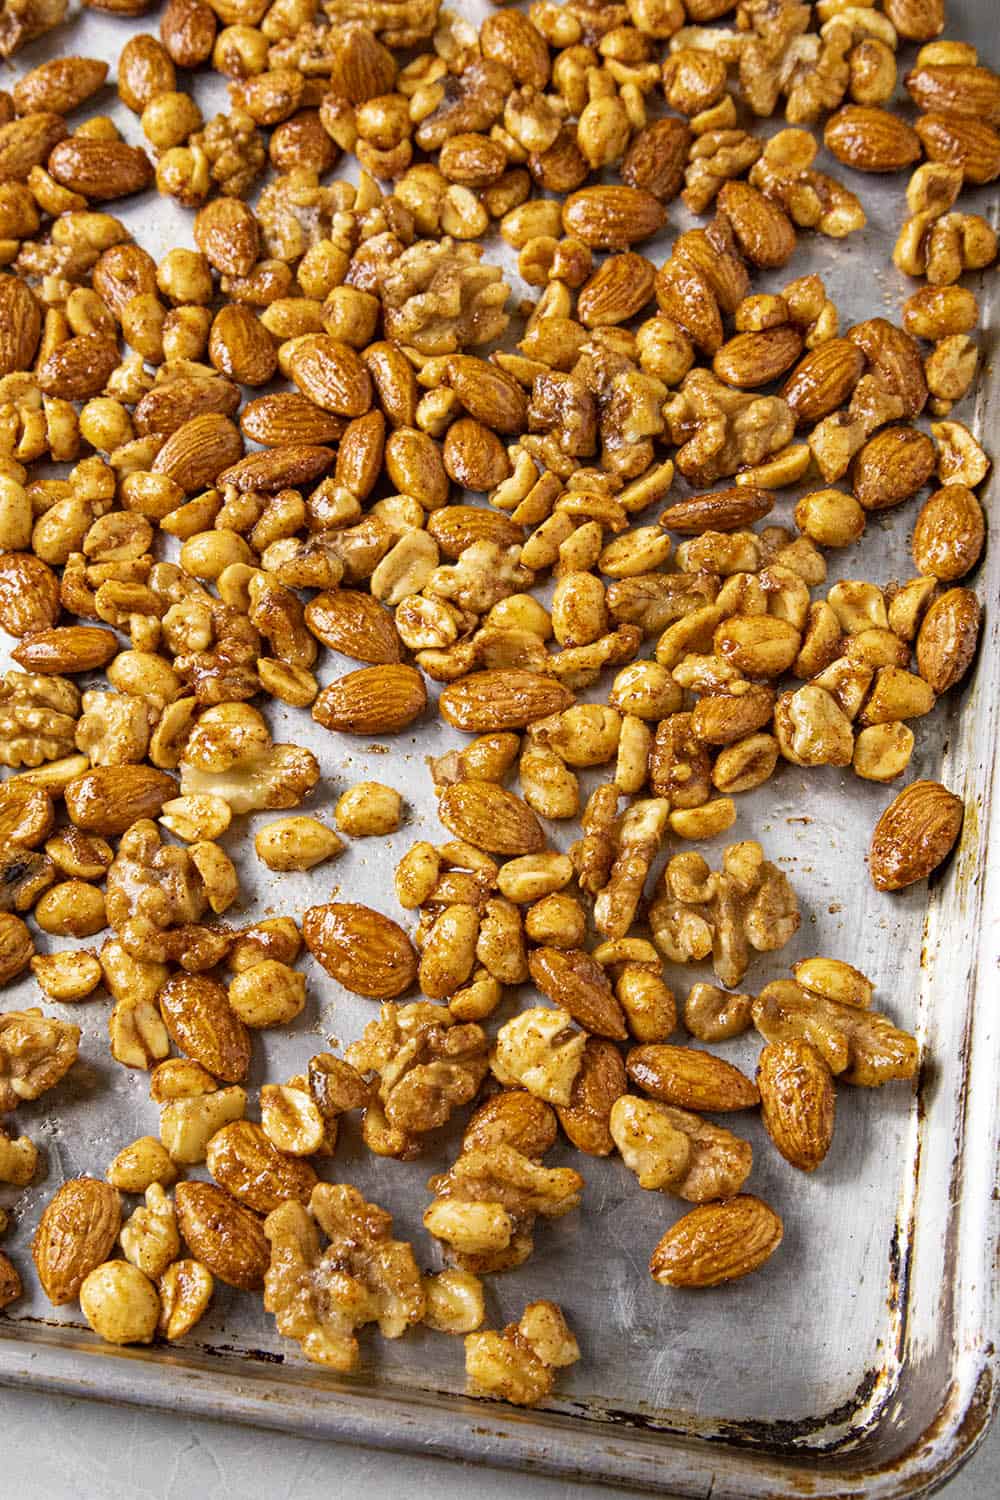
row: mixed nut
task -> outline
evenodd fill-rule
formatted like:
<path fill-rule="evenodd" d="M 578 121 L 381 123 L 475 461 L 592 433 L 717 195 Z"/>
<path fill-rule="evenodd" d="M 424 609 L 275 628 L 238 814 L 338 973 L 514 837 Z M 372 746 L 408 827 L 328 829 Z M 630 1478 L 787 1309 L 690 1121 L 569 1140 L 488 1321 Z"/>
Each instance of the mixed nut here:
<path fill-rule="evenodd" d="M 801 924 L 795 889 L 755 840 L 694 852 L 738 823 L 740 796 L 791 766 L 835 766 L 887 785 L 907 772 L 918 720 L 965 677 L 976 654 L 982 607 L 968 581 L 984 550 L 986 453 L 952 410 L 976 381 L 978 300 L 961 278 L 997 259 L 996 231 L 957 205 L 963 187 L 1000 177 L 1000 80 L 966 44 L 945 40 L 942 0 L 542 0 L 494 11 L 478 30 L 433 0 L 167 0 L 156 33 L 132 33 L 118 56 L 116 85 L 146 144 L 130 144 L 106 115 L 77 115 L 107 84 L 106 63 L 67 55 L 21 73 L 0 107 L 0 626 L 15 642 L 0 699 L 0 984 L 30 971 L 47 1001 L 65 1006 L 110 996 L 109 1049 L 118 1064 L 148 1072 L 160 1130 L 124 1145 L 105 1175 L 66 1180 L 46 1206 L 33 1239 L 37 1276 L 53 1305 L 73 1303 L 110 1343 L 183 1339 L 207 1310 L 215 1281 L 256 1294 L 309 1361 L 351 1371 L 365 1324 L 395 1339 L 417 1324 L 463 1336 L 471 1389 L 523 1405 L 543 1401 L 580 1349 L 559 1308 L 535 1301 L 503 1331 L 484 1331 L 483 1278 L 527 1261 L 536 1222 L 578 1209 L 584 1177 L 542 1161 L 561 1133 L 584 1155 L 620 1157 L 641 1188 L 692 1204 L 652 1248 L 650 1275 L 663 1287 L 709 1287 L 749 1274 L 781 1245 L 782 1219 L 750 1191 L 751 1145 L 704 1115 L 754 1110 L 792 1168 L 817 1170 L 833 1140 L 837 1081 L 870 1088 L 917 1075 L 918 1042 L 872 1006 L 873 985 L 843 959 L 813 956 L 755 994 L 739 990 L 757 953 L 781 950 Z M 321 780 L 321 757 L 272 736 L 267 700 L 305 712 L 329 734 L 382 739 L 433 713 L 468 737 L 429 765 L 447 840 L 414 842 L 395 868 L 395 895 L 409 922 L 345 899 L 236 927 L 241 876 L 220 841 L 235 818 L 270 811 L 253 848 L 269 872 L 310 871 L 403 824 L 400 791 L 370 780 L 343 791 L 330 824 L 299 809 Z M 920 284 L 899 312 L 845 327 L 818 274 L 754 292 L 754 273 L 784 268 L 806 230 L 841 239 L 865 225 L 863 177 L 909 171 L 893 261 Z M 407 1162 L 472 1105 L 452 1166 L 430 1178 L 424 1224 L 448 1264 L 425 1274 L 386 1210 L 330 1176 L 342 1117 L 359 1110 L 361 1139 L 375 1156 Z M 381 1007 L 344 1053 L 316 1052 L 295 1076 L 247 1091 L 255 1032 L 292 1023 L 305 1006 L 302 946 L 339 985 Z M 888 893 L 929 876 L 959 839 L 963 800 L 937 782 L 913 780 L 886 806 L 870 841 L 870 879 Z M 81 1028 L 32 1006 L 0 1013 L 0 1115 L 45 1095 L 76 1063 Z M 856 545 L 875 516 L 931 490 L 914 519 L 912 578 L 827 582 L 825 551 Z M 192 242 L 153 260 L 108 206 L 152 187 L 192 212 Z M 0 55 L 63 24 L 66 0 L 2 0 Z M 38 1171 L 33 1142 L 0 1130 L 0 1182 L 25 1187 Z M 755 1027 L 764 1043 L 755 1080 L 706 1047 Z M 677 235 L 660 263 L 635 248 L 662 232 L 675 198 L 707 222 Z M 206 121 L 190 88 L 198 68 L 229 79 L 230 109 Z M 679 1013 L 696 1046 L 680 1044 L 671 972 L 711 959 L 717 983 L 692 983 Z M 517 306 L 487 244 L 496 229 L 535 299 Z M 766 524 L 781 488 L 804 484 L 790 525 Z M 900 50 L 918 44 L 901 81 L 918 116 L 893 112 Z M 21 1295 L 20 1272 L 0 1253 L 0 1308 Z M 574 820 L 580 837 L 562 854 L 546 823 Z M 147 0 L 86 1 L 137 18 Z M 37 950 L 35 933 L 99 944 Z M 817 169 L 819 133 L 846 178 Z M 356 664 L 323 683 L 327 649 Z M 764 141 L 752 125 L 779 112 L 787 126 Z M 357 183 L 331 174 L 353 154 Z"/>

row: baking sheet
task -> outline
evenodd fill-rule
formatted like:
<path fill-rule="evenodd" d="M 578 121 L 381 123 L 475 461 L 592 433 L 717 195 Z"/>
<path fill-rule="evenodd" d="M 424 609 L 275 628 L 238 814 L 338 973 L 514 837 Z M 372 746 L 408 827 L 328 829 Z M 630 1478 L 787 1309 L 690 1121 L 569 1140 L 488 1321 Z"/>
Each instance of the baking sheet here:
<path fill-rule="evenodd" d="M 107 1053 L 107 999 L 45 1009 L 82 1025 L 81 1060 L 62 1085 L 16 1118 L 45 1152 L 47 1175 L 20 1195 L 0 1186 L 0 1206 L 13 1204 L 13 1226 L 3 1246 L 25 1272 L 26 1296 L 0 1317 L 0 1380 L 206 1412 L 308 1432 L 642 1484 L 683 1496 L 913 1494 L 974 1443 L 991 1409 L 997 1212 L 994 1198 L 1000 1037 L 994 1017 L 998 953 L 997 871 L 987 865 L 997 710 L 995 606 L 1000 549 L 992 548 L 975 582 L 988 610 L 977 672 L 915 729 L 917 743 L 906 779 L 938 776 L 968 799 L 962 848 L 941 880 L 888 897 L 872 890 L 863 864 L 871 827 L 892 793 L 833 768 L 807 771 L 785 764 L 764 788 L 738 799 L 738 825 L 709 848 L 754 836 L 790 875 L 804 916 L 799 934 L 781 953 L 756 957 L 744 985 L 756 991 L 799 958 L 819 952 L 849 959 L 877 982 L 877 1005 L 920 1036 L 928 1058 L 918 1089 L 839 1090 L 836 1138 L 823 1168 L 810 1178 L 780 1160 L 751 1114 L 735 1122 L 756 1154 L 749 1185 L 784 1217 L 785 1243 L 763 1272 L 724 1289 L 694 1293 L 657 1288 L 646 1271 L 650 1250 L 684 1205 L 642 1190 L 619 1160 L 598 1161 L 557 1146 L 547 1163 L 571 1162 L 587 1180 L 581 1212 L 537 1228 L 535 1253 L 520 1270 L 487 1279 L 488 1325 L 504 1323 L 536 1296 L 557 1299 L 580 1338 L 583 1360 L 560 1378 L 550 1411 L 524 1414 L 465 1398 L 461 1343 L 421 1329 L 394 1343 L 367 1331 L 358 1376 L 339 1380 L 300 1361 L 296 1346 L 279 1339 L 259 1299 L 219 1286 L 211 1311 L 182 1345 L 119 1352 L 96 1342 L 75 1308 L 51 1309 L 30 1271 L 29 1241 L 41 1209 L 66 1177 L 103 1170 L 123 1144 L 158 1127 L 146 1075 L 119 1068 Z M 363 777 L 392 783 L 406 796 L 407 823 L 393 838 L 353 842 L 343 858 L 305 875 L 272 875 L 256 862 L 249 841 L 266 815 L 242 820 L 222 841 L 237 861 L 245 894 L 240 920 L 291 912 L 338 895 L 402 916 L 392 894 L 392 868 L 414 839 L 442 837 L 424 759 L 463 740 L 433 716 L 383 746 L 321 731 L 303 711 L 268 708 L 275 738 L 310 746 L 321 759 L 323 778 L 302 809 L 328 818 L 342 789 Z M 817 164 L 840 174 L 863 198 L 869 226 L 841 244 L 802 233 L 794 260 L 777 275 L 754 277 L 753 291 L 777 289 L 797 274 L 820 271 L 846 325 L 877 313 L 895 318 L 910 284 L 889 263 L 907 178 L 863 178 L 823 158 Z M 458 1127 L 437 1133 L 426 1156 L 406 1165 L 369 1156 L 348 1119 L 337 1158 L 320 1175 L 350 1181 L 389 1210 L 426 1269 L 441 1265 L 437 1246 L 421 1227 L 428 1177 L 455 1156 Z M 292 1027 L 255 1037 L 251 1087 L 299 1072 L 312 1052 L 355 1039 L 376 1008 L 344 991 L 306 956 L 309 1003 Z M 829 556 L 830 576 L 888 581 L 913 574 L 908 540 L 919 502 L 871 519 L 862 544 Z M 89 13 L 15 59 L 17 71 L 64 52 L 115 58 L 131 31 L 155 30 L 155 17 L 123 22 Z M 154 255 L 190 241 L 191 216 L 164 199 L 110 205 Z M 949 35 L 988 37 L 991 0 L 953 0 Z M 996 383 L 988 370 L 978 397 L 955 412 L 989 437 L 996 429 Z M 131 142 L 141 140 L 137 121 L 107 90 L 80 113 L 111 113 Z M 761 1042 L 754 1034 L 719 1046 L 720 1054 L 752 1071 Z M 675 202 L 664 240 L 643 248 L 659 265 L 675 233 L 696 222 Z M 194 81 L 206 117 L 226 104 L 223 79 Z M 40 1000 L 30 978 L 4 992 L 5 1009 Z M 326 651 L 318 672 L 324 684 L 357 664 Z M 988 189 L 964 195 L 961 205 L 995 214 L 995 195 Z M 679 996 L 706 970 L 666 968 Z M 799 490 L 784 490 L 771 520 L 787 521 Z M 976 287 L 989 326 L 995 272 Z M 510 252 L 495 238 L 485 252 L 512 272 Z M 556 823 L 552 842 L 565 848 L 575 829 Z M 479 21 L 489 6 L 463 2 L 461 13 Z"/>

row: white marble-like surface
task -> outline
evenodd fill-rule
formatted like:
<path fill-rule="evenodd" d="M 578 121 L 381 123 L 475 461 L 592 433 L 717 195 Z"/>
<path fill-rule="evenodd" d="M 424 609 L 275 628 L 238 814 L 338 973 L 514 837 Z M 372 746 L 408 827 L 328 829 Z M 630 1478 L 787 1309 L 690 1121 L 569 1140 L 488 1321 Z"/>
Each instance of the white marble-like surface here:
<path fill-rule="evenodd" d="M 9 1500 L 162 1500 L 382 1500 L 389 1490 L 409 1500 L 467 1500 L 473 1489 L 477 1500 L 623 1500 L 624 1491 L 481 1468 L 443 1460 L 390 1454 L 306 1440 L 200 1420 L 0 1389 L 0 1495 Z M 966 1467 L 940 1493 L 947 1500 L 982 1500 L 1000 1493 L 1000 1425 L 996 1423 Z"/>

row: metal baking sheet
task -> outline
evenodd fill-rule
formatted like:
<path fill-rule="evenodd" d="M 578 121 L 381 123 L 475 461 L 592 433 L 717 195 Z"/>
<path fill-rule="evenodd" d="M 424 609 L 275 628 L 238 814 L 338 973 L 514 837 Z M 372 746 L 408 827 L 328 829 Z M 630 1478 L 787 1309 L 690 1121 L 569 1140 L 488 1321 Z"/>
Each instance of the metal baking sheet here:
<path fill-rule="evenodd" d="M 989 857 L 998 715 L 997 643 L 1000 548 L 992 547 L 976 580 L 987 618 L 976 673 L 919 725 L 910 776 L 938 776 L 967 799 L 961 848 L 941 878 L 891 897 L 873 891 L 863 865 L 870 830 L 891 792 L 830 768 L 807 773 L 785 764 L 762 790 L 739 799 L 735 837 L 758 837 L 793 879 L 804 917 L 800 933 L 782 953 L 756 958 L 745 983 L 755 989 L 816 951 L 848 958 L 877 981 L 877 1003 L 920 1037 L 926 1061 L 916 1089 L 839 1090 L 836 1137 L 824 1167 L 811 1178 L 790 1170 L 767 1144 L 756 1117 L 741 1116 L 737 1128 L 751 1139 L 756 1159 L 749 1185 L 781 1211 L 787 1230 L 781 1250 L 761 1273 L 727 1288 L 693 1293 L 657 1288 L 646 1271 L 650 1250 L 683 1206 L 639 1189 L 624 1165 L 556 1149 L 549 1161 L 571 1160 L 587 1180 L 581 1211 L 537 1229 L 535 1254 L 520 1270 L 487 1280 L 488 1324 L 498 1326 L 540 1295 L 561 1302 L 584 1350 L 547 1409 L 525 1413 L 465 1396 L 461 1343 L 421 1329 L 394 1343 L 366 1333 L 358 1375 L 339 1379 L 303 1362 L 254 1297 L 219 1287 L 210 1312 L 186 1342 L 124 1351 L 98 1343 L 75 1308 L 51 1309 L 31 1275 L 29 1242 L 42 1207 L 63 1180 L 82 1171 L 100 1175 L 122 1144 L 158 1127 L 145 1076 L 114 1065 L 107 1051 L 108 1000 L 45 1008 L 82 1025 L 81 1060 L 63 1084 L 17 1118 L 45 1152 L 46 1176 L 20 1195 L 0 1186 L 0 1205 L 14 1205 L 5 1248 L 25 1271 L 26 1297 L 0 1317 L 0 1382 L 207 1414 L 327 1438 L 451 1455 L 715 1500 L 914 1495 L 941 1481 L 981 1437 L 995 1403 L 997 1313 L 1000 879 Z M 396 914 L 391 869 L 414 838 L 440 836 L 425 759 L 461 738 L 433 717 L 384 746 L 320 732 L 305 713 L 273 707 L 274 737 L 309 745 L 320 756 L 324 776 L 303 809 L 327 816 L 341 790 L 362 776 L 392 783 L 406 795 L 407 825 L 389 840 L 356 841 L 339 861 L 305 876 L 265 875 L 248 848 L 257 820 L 245 820 L 223 840 L 242 870 L 245 918 L 293 912 L 338 893 Z M 910 285 L 889 264 L 906 178 L 868 179 L 843 171 L 866 204 L 868 227 L 842 244 L 802 234 L 795 258 L 782 274 L 753 280 L 767 291 L 808 270 L 821 272 L 846 324 L 877 313 L 895 317 Z M 368 1156 L 350 1123 L 324 1177 L 351 1181 L 390 1210 L 426 1268 L 439 1266 L 438 1248 L 422 1228 L 426 1178 L 454 1156 L 456 1129 L 440 1132 L 424 1158 L 405 1165 Z M 289 1076 L 317 1049 L 356 1038 L 375 1009 L 342 990 L 307 958 L 309 1004 L 291 1028 L 256 1036 L 251 1084 Z M 910 576 L 909 537 L 917 504 L 874 518 L 861 545 L 830 556 L 830 575 L 883 581 Z M 89 13 L 19 56 L 17 70 L 66 51 L 115 59 L 130 31 L 156 28 L 149 19 L 130 22 Z M 154 255 L 190 240 L 190 216 L 161 199 L 112 205 Z M 986 370 L 977 397 L 956 412 L 990 440 L 997 430 L 1000 404 L 985 334 Z M 993 0 L 952 0 L 950 34 L 990 44 Z M 108 88 L 88 110 L 110 112 L 133 141 L 139 127 Z M 666 236 L 648 251 L 659 264 L 676 232 L 694 221 L 674 203 Z M 225 105 L 222 80 L 196 80 L 205 115 Z M 719 1050 L 752 1069 L 759 1044 L 751 1035 Z M 31 980 L 4 992 L 5 1008 L 39 1001 Z M 978 285 L 985 328 L 993 322 L 995 273 Z M 324 683 L 354 665 L 327 652 L 319 671 Z M 996 197 L 988 188 L 962 200 L 995 216 Z M 681 995 L 702 970 L 666 971 Z M 773 520 L 787 519 L 797 492 L 783 491 Z M 486 0 L 463 0 L 462 13 L 480 20 Z M 486 253 L 513 267 L 497 239 Z M 554 842 L 564 847 L 572 831 L 554 824 Z"/>

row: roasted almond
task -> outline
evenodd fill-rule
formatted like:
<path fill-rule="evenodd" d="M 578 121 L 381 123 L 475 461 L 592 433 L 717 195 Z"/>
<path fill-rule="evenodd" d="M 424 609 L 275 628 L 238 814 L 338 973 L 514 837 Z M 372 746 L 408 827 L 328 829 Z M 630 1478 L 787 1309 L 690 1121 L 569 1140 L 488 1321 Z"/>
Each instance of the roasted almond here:
<path fill-rule="evenodd" d="M 506 451 L 497 434 L 484 424 L 470 417 L 463 417 L 451 423 L 445 436 L 442 452 L 443 466 L 447 477 L 465 489 L 476 492 L 485 492 L 494 488 L 509 477 L 511 470 Z"/>
<path fill-rule="evenodd" d="M 581 1027 L 594 1035 L 621 1041 L 628 1037 L 624 1014 L 603 968 L 584 950 L 541 947 L 532 951 L 529 957 L 529 969 L 535 985 L 557 1008 L 565 1009 Z M 624 1071 L 622 1069 L 622 1086 L 617 1092 L 625 1092 Z"/>
<path fill-rule="evenodd" d="M 692 136 L 687 122 L 672 116 L 650 122 L 634 135 L 622 161 L 621 176 L 629 186 L 647 191 L 664 203 L 674 198 L 682 187 Z"/>
<path fill-rule="evenodd" d="M 527 395 L 514 378 L 486 361 L 470 355 L 453 355 L 448 360 L 447 379 L 468 414 L 500 434 L 510 435 L 522 433 L 527 424 Z"/>
<path fill-rule="evenodd" d="M 188 494 L 194 494 L 212 485 L 219 474 L 239 460 L 243 452 L 243 442 L 239 430 L 229 418 L 217 412 L 206 412 L 189 419 L 174 431 L 157 454 L 152 466 L 153 472 L 168 475 Z"/>
<path fill-rule="evenodd" d="M 102 87 L 108 75 L 108 64 L 100 60 L 75 56 L 69 56 L 51 60 L 32 69 L 16 82 L 11 91 L 17 113 L 23 115 L 39 111 L 49 111 L 64 115 L 76 109 Z"/>
<path fill-rule="evenodd" d="M 951 588 L 933 602 L 925 615 L 917 637 L 916 654 L 919 672 L 937 695 L 941 695 L 958 683 L 968 670 L 974 658 L 978 642 L 981 619 L 981 610 L 975 594 L 967 588 Z"/>
<path fill-rule="evenodd" d="M 943 486 L 932 494 L 924 504 L 916 520 L 912 541 L 912 553 L 918 573 L 951 583 L 968 573 L 979 560 L 985 540 L 985 523 L 982 507 L 973 491 L 960 483 Z"/>
<path fill-rule="evenodd" d="M 324 688 L 313 705 L 311 717 L 324 728 L 359 735 L 389 734 L 398 732 L 414 721 L 426 709 L 427 697 L 423 676 L 414 667 L 394 663 L 364 667 L 347 674 Z"/>
<path fill-rule="evenodd" d="M 40 306 L 30 288 L 20 277 L 3 274 L 0 278 L 0 378 L 12 373 L 29 369 L 39 343 L 42 323 Z"/>
<path fill-rule="evenodd" d="M 372 379 L 356 351 L 345 343 L 325 335 L 309 335 L 296 347 L 290 361 L 291 378 L 304 396 L 324 410 L 337 415 L 352 418 L 362 416 L 372 405 Z"/>
<path fill-rule="evenodd" d="M 777 1249 L 784 1234 L 781 1218 L 758 1197 L 742 1194 L 722 1202 L 700 1205 L 679 1219 L 660 1239 L 650 1259 L 650 1272 L 654 1280 L 663 1285 L 692 1288 L 710 1287 L 740 1278 L 759 1268 Z"/>
<path fill-rule="evenodd" d="M 880 816 L 873 833 L 869 854 L 869 871 L 875 888 L 882 891 L 898 890 L 925 878 L 944 861 L 958 838 L 964 814 L 963 800 L 938 783 L 928 780 L 918 780 L 901 790 Z"/>
<path fill-rule="evenodd" d="M 178 1183 L 175 1192 L 175 1204 L 180 1231 L 194 1257 L 209 1269 L 212 1275 L 227 1284 L 248 1291 L 258 1290 L 262 1285 L 270 1260 L 270 1248 L 259 1219 L 221 1188 L 209 1183 L 191 1181 Z"/>
<path fill-rule="evenodd" d="M 66 809 L 71 821 L 80 829 L 106 837 L 122 835 L 136 820 L 158 817 L 164 802 L 177 795 L 177 782 L 165 772 L 143 765 L 96 766 L 68 783 L 64 793 Z"/>
<path fill-rule="evenodd" d="M 739 333 L 725 343 L 714 355 L 712 365 L 714 373 L 726 383 L 740 389 L 751 389 L 769 384 L 785 372 L 801 354 L 803 346 L 802 334 L 792 324 L 784 324 L 768 329 Z"/>
<path fill-rule="evenodd" d="M 865 359 L 862 350 L 848 338 L 837 338 L 826 341 L 807 353 L 792 372 L 779 392 L 791 408 L 799 426 L 813 425 L 845 403 L 864 371 Z"/>
<path fill-rule="evenodd" d="M 896 172 L 905 169 L 920 159 L 922 153 L 918 135 L 900 116 L 882 108 L 852 104 L 843 107 L 828 119 L 824 131 L 824 144 L 841 163 L 860 171 L 876 173 Z"/>
<path fill-rule="evenodd" d="M 943 31 L 945 23 L 945 0 L 884 0 L 883 11 L 901 37 L 911 41 L 931 41 Z"/>
<path fill-rule="evenodd" d="M 81 401 L 100 394 L 120 360 L 116 339 L 100 333 L 92 333 L 70 338 L 58 345 L 48 356 L 37 371 L 36 380 L 44 394 L 66 400 Z"/>
<path fill-rule="evenodd" d="M 491 541 L 503 548 L 522 544 L 524 540 L 524 528 L 513 521 L 504 513 L 478 506 L 452 505 L 434 510 L 427 519 L 427 530 L 437 543 L 443 556 L 455 561 L 468 546 L 481 541 Z"/>
<path fill-rule="evenodd" d="M 264 325 L 246 305 L 233 303 L 220 309 L 213 320 L 208 347 L 209 359 L 216 369 L 240 384 L 254 387 L 266 384 L 276 372 L 278 359 L 275 340 Z"/>
<path fill-rule="evenodd" d="M 592 1036 L 586 1043 L 580 1068 L 574 1081 L 569 1105 L 556 1107 L 559 1121 L 572 1144 L 588 1155 L 607 1156 L 616 1148 L 609 1126 L 612 1105 L 627 1089 L 626 1073 L 619 1051 L 612 1043 Z"/>
<path fill-rule="evenodd" d="M 487 852 L 508 855 L 517 855 L 540 852 L 545 846 L 545 838 L 541 825 L 532 809 L 517 795 L 494 783 L 465 781 L 446 787 L 440 798 L 438 809 L 439 820 L 457 837 Z"/>
<path fill-rule="evenodd" d="M 625 1059 L 629 1077 L 650 1096 L 665 1103 L 683 1108 L 716 1112 L 754 1107 L 759 1101 L 757 1087 L 738 1068 L 715 1055 L 699 1049 L 661 1044 L 652 1044 L 633 1048 Z"/>
<path fill-rule="evenodd" d="M 370 907 L 355 903 L 331 903 L 306 909 L 302 922 L 302 934 L 309 950 L 326 971 L 349 991 L 374 999 L 388 1000 L 400 995 L 414 983 L 418 969 L 418 956 L 408 936 L 396 922 Z"/>
<path fill-rule="evenodd" d="M 214 1180 L 234 1198 L 256 1212 L 266 1214 L 285 1200 L 294 1200 L 306 1204 L 317 1181 L 316 1173 L 308 1162 L 289 1156 L 274 1146 L 259 1124 L 246 1120 L 238 1120 L 222 1127 L 207 1143 L 206 1165 Z"/>
<path fill-rule="evenodd" d="M 590 247 L 609 250 L 624 249 L 655 234 L 666 223 L 666 211 L 658 199 L 647 190 L 623 185 L 601 185 L 584 188 L 567 196 L 562 208 L 562 223 L 566 234 L 574 236 Z"/>
<path fill-rule="evenodd" d="M 242 200 L 231 197 L 220 197 L 212 200 L 196 214 L 193 230 L 195 242 L 214 268 L 222 275 L 233 277 L 248 277 L 258 259 L 260 247 L 259 229 L 252 211 Z"/>
<path fill-rule="evenodd" d="M 579 290 L 577 302 L 577 318 L 588 328 L 618 325 L 635 317 L 653 296 L 656 269 L 647 258 L 634 252 L 626 252 L 608 257 Z"/>
<path fill-rule="evenodd" d="M 273 492 L 307 485 L 327 471 L 334 461 L 333 450 L 326 447 L 301 443 L 272 448 L 262 452 L 250 453 L 218 475 L 216 480 L 220 486 L 233 486 L 239 490 Z"/>
<path fill-rule="evenodd" d="M 224 986 L 204 975 L 181 973 L 174 976 L 159 992 L 157 999 L 164 1023 L 173 1042 L 188 1057 L 199 1064 L 215 1077 L 229 1083 L 237 1083 L 246 1079 L 250 1058 L 250 1039 L 247 1027 L 231 1007 Z"/>
<path fill-rule="evenodd" d="M 55 145 L 67 135 L 68 129 L 65 119 L 55 112 L 43 111 L 25 115 L 0 126 L 0 182 L 25 182 L 32 168 L 44 164 Z"/>
<path fill-rule="evenodd" d="M 211 56 L 217 25 L 215 13 L 205 0 L 167 0 L 160 22 L 160 36 L 169 55 L 179 68 L 196 69 Z M 129 0 L 102 0 L 102 3 L 127 4 Z M 240 12 L 230 11 L 234 17 Z"/>
<path fill-rule="evenodd" d="M 49 566 L 31 552 L 10 552 L 0 556 L 0 629 L 16 637 L 47 634 L 58 618 L 60 610 L 60 594 L 58 577 Z"/>
<path fill-rule="evenodd" d="M 762 1120 L 775 1146 L 790 1164 L 806 1172 L 813 1172 L 824 1159 L 832 1141 L 835 1119 L 835 1091 L 831 1072 L 823 1057 L 808 1041 L 798 1038 L 766 1044 L 760 1055 L 757 1072 L 757 1085 L 760 1093 Z"/>
<path fill-rule="evenodd" d="M 958 64 L 917 67 L 905 75 L 903 82 L 913 101 L 921 111 L 931 111 L 983 121 L 991 125 L 1000 125 L 1000 76 L 985 67 Z"/>
<path fill-rule="evenodd" d="M 893 507 L 908 499 L 927 483 L 935 472 L 936 456 L 933 442 L 927 435 L 911 427 L 899 426 L 884 429 L 868 440 L 855 459 L 852 477 L 853 494 L 866 511 L 880 511 Z"/>
<path fill-rule="evenodd" d="M 796 241 L 795 227 L 783 209 L 766 198 L 755 188 L 739 179 L 724 183 L 717 197 L 718 209 L 728 221 L 741 251 L 755 265 L 762 268 L 773 268 L 783 266 L 794 252 Z"/>
<path fill-rule="evenodd" d="M 86 1276 L 108 1258 L 116 1242 L 121 1225 L 121 1206 L 118 1192 L 108 1183 L 87 1175 L 65 1181 L 44 1209 L 32 1245 L 33 1257 L 41 1284 L 50 1302 L 58 1306 L 74 1301 Z"/>
<path fill-rule="evenodd" d="M 483 21 L 480 32 L 480 46 L 484 57 L 507 68 L 518 83 L 542 90 L 548 82 L 550 73 L 550 55 L 545 39 L 525 14 L 516 11 L 505 10 L 489 13 Z"/>
<path fill-rule="evenodd" d="M 523 1090 L 505 1088 L 502 1092 L 489 1096 L 474 1110 L 462 1137 L 463 1149 L 488 1149 L 498 1145 L 509 1146 L 529 1158 L 541 1158 L 556 1141 L 557 1125 L 553 1107 Z"/>
<path fill-rule="evenodd" d="M 962 167 L 965 181 L 985 185 L 1000 176 L 1000 135 L 992 126 L 980 119 L 935 111 L 918 117 L 915 128 L 928 160 Z"/>
<path fill-rule="evenodd" d="M 845 336 L 862 350 L 873 370 L 888 391 L 900 397 L 904 404 L 904 417 L 914 417 L 922 411 L 928 396 L 919 344 L 907 333 L 884 318 L 874 318 L 853 326 Z"/>
<path fill-rule="evenodd" d="M 310 631 L 325 645 L 350 657 L 375 665 L 395 664 L 401 660 L 402 645 L 393 617 L 372 595 L 344 589 L 317 594 L 305 607 L 305 620 Z"/>
<path fill-rule="evenodd" d="M 118 641 L 112 631 L 94 626 L 74 625 L 43 629 L 24 637 L 11 653 L 15 661 L 27 671 L 44 674 L 73 674 L 93 670 L 108 664 L 118 653 Z"/>
<path fill-rule="evenodd" d="M 92 202 L 112 201 L 142 191 L 153 181 L 154 169 L 143 148 L 130 146 L 122 140 L 107 140 L 76 135 L 58 142 L 48 157 L 48 171 L 56 181 L 73 192 L 80 193 Z"/>
<path fill-rule="evenodd" d="M 696 535 L 709 531 L 725 532 L 745 528 L 767 515 L 773 507 L 775 498 L 771 492 L 747 485 L 729 488 L 677 502 L 661 514 L 659 523 L 664 529 L 690 535 Z"/>
<path fill-rule="evenodd" d="M 133 416 L 136 432 L 141 435 L 152 433 L 172 434 L 194 417 L 213 413 L 231 417 L 237 410 L 240 402 L 240 388 L 230 380 L 221 376 L 200 375 L 180 377 L 158 383 L 142 397 L 135 409 Z"/>
<path fill-rule="evenodd" d="M 277 392 L 257 398 L 246 405 L 240 414 L 240 425 L 245 437 L 270 448 L 294 444 L 327 444 L 342 437 L 346 425 L 343 419 L 323 410 L 298 392 Z"/>
<path fill-rule="evenodd" d="M 479 733 L 523 728 L 535 720 L 569 707 L 574 701 L 572 693 L 553 677 L 540 673 L 516 669 L 497 669 L 470 674 L 445 688 L 438 699 L 441 716 L 454 727 L 468 732 Z"/>

